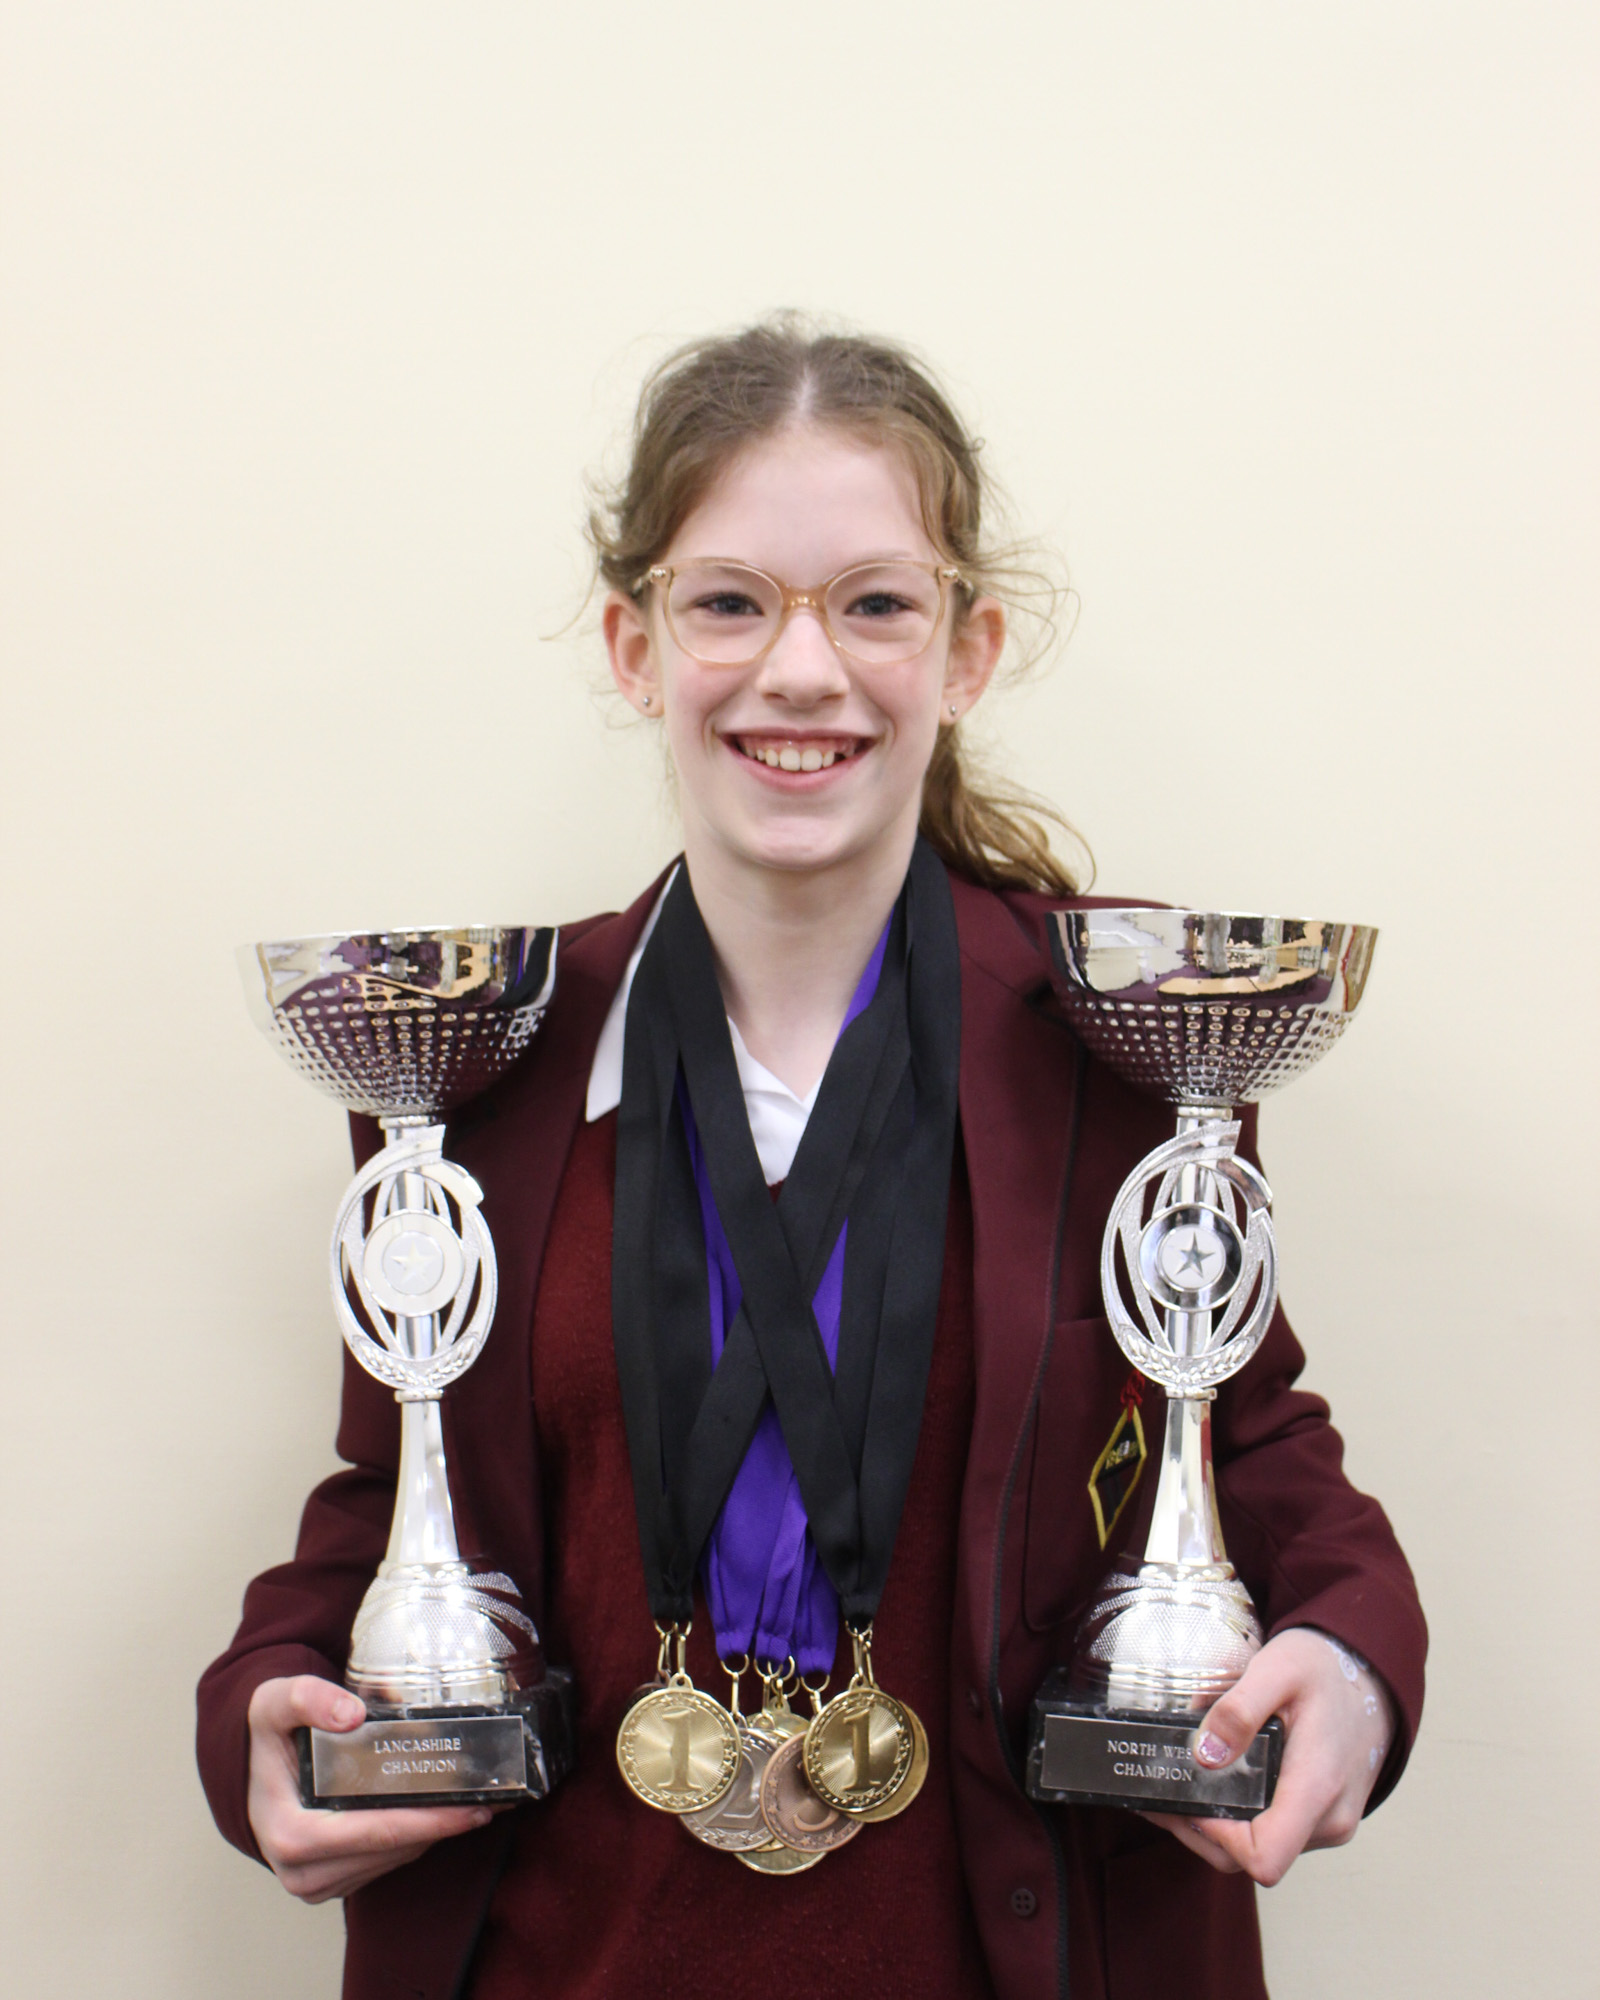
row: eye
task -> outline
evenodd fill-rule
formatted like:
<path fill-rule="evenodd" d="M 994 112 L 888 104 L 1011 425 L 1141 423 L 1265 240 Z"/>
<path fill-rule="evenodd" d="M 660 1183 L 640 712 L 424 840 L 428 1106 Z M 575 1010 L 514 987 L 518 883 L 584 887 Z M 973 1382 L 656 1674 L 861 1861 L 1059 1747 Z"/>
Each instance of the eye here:
<path fill-rule="evenodd" d="M 688 607 L 693 613 L 718 618 L 732 618 L 764 615 L 761 608 L 748 594 L 730 589 L 723 589 L 696 597 Z"/>
<path fill-rule="evenodd" d="M 906 598 L 887 590 L 875 589 L 861 594 L 851 600 L 846 610 L 846 616 L 880 619 L 904 615 L 915 608 Z"/>

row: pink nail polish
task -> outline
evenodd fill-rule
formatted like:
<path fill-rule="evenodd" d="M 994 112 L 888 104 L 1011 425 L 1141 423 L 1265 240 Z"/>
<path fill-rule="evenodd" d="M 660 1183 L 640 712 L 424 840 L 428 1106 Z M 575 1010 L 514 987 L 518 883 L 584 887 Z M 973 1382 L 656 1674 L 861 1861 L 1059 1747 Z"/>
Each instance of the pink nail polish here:
<path fill-rule="evenodd" d="M 1195 1748 L 1195 1756 L 1207 1766 L 1219 1767 L 1231 1761 L 1233 1752 L 1225 1742 L 1212 1733 L 1206 1732 L 1200 1738 Z"/>

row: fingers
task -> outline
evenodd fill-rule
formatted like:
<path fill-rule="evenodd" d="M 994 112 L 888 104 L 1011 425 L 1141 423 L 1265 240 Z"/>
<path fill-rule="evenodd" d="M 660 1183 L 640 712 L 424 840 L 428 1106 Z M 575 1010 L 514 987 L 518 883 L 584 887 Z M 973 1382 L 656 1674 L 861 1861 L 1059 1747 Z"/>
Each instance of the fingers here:
<path fill-rule="evenodd" d="M 1320 1816 L 1313 1796 L 1302 1786 L 1298 1797 L 1291 1781 L 1288 1790 L 1281 1781 L 1271 1807 L 1252 1820 L 1192 1819 L 1149 1813 L 1142 1816 L 1165 1828 L 1212 1867 L 1223 1873 L 1245 1872 L 1261 1887 L 1275 1887 L 1308 1845 L 1329 1844 L 1311 1839 Z"/>
<path fill-rule="evenodd" d="M 263 1681 L 253 1694 L 247 1715 L 252 1729 L 259 1728 L 287 1734 L 295 1728 L 305 1726 L 343 1732 L 360 1725 L 367 1713 L 361 1700 L 332 1681 L 309 1675 Z"/>
<path fill-rule="evenodd" d="M 1147 1812 L 1141 1816 L 1165 1829 L 1217 1871 L 1224 1873 L 1245 1872 L 1261 1887 L 1275 1887 L 1309 1843 L 1305 1814 L 1283 1799 L 1281 1786 L 1272 1807 L 1252 1820 L 1193 1819 Z"/>
<path fill-rule="evenodd" d="M 1148 1815 L 1214 1866 L 1234 1865 L 1265 1887 L 1278 1883 L 1304 1849 L 1342 1844 L 1353 1836 L 1388 1744 L 1393 1718 L 1386 1691 L 1365 1666 L 1319 1630 L 1302 1627 L 1276 1634 L 1255 1656 L 1243 1676 L 1204 1716 L 1191 1741 L 1196 1764 L 1213 1769 L 1227 1768 L 1272 1715 L 1280 1716 L 1285 1732 L 1282 1764 L 1271 1807 L 1250 1821 L 1191 1819 L 1176 1825 L 1168 1815 Z"/>
<path fill-rule="evenodd" d="M 1239 1680 L 1213 1705 L 1194 1734 L 1193 1751 L 1198 1762 L 1212 1769 L 1223 1768 L 1243 1752 L 1272 1715 L 1292 1708 L 1301 1683 L 1295 1660 L 1270 1646 L 1258 1651 Z"/>
<path fill-rule="evenodd" d="M 1241 1872 L 1241 1865 L 1230 1852 L 1209 1836 L 1208 1830 L 1222 1823 L 1214 1821 L 1194 1821 L 1182 1816 L 1145 1811 L 1140 1816 L 1152 1824 L 1164 1829 L 1219 1872 L 1227 1874 Z"/>
<path fill-rule="evenodd" d="M 1282 1763 L 1271 1806 L 1251 1821 L 1198 1821 L 1205 1836 L 1262 1886 L 1275 1886 L 1306 1847 L 1337 1844 L 1350 1838 L 1358 1824 L 1360 1804 L 1349 1783 L 1349 1749 L 1328 1697 L 1337 1692 L 1338 1668 L 1322 1635 L 1300 1630 L 1282 1634 L 1256 1654 L 1245 1674 L 1210 1710 L 1194 1736 L 1195 1761 L 1216 1770 L 1234 1761 L 1273 1713 L 1283 1717 L 1286 1733 Z"/>
<path fill-rule="evenodd" d="M 286 1888 L 302 1900 L 317 1902 L 344 1895 L 419 1856 L 437 1841 L 486 1825 L 492 1815 L 486 1807 L 410 1808 L 340 1812 L 311 1811 L 300 1807 L 279 1826 L 270 1864 Z"/>
<path fill-rule="evenodd" d="M 1275 1886 L 1306 1845 L 1327 1802 L 1320 1786 L 1307 1781 L 1291 1730 L 1271 1807 L 1252 1821 L 1145 1815 L 1172 1832 L 1183 1844 L 1221 1872 L 1246 1872 L 1261 1886 Z M 1201 1768 L 1224 1769 L 1243 1753 L 1274 1713 L 1294 1714 L 1302 1680 L 1296 1660 L 1270 1645 L 1257 1653 L 1240 1679 L 1210 1708 L 1193 1735 L 1192 1754 Z"/>
<path fill-rule="evenodd" d="M 263 1856 L 289 1892 L 311 1903 L 341 1896 L 414 1859 L 437 1841 L 486 1825 L 492 1815 L 486 1806 L 416 1807 L 339 1811 L 304 1808 L 299 1796 L 299 1758 L 293 1732 L 303 1726 L 346 1732 L 366 1718 L 361 1700 L 333 1683 L 311 1675 L 265 1681 L 255 1690 L 248 1712 L 251 1743 L 248 1816 Z"/>

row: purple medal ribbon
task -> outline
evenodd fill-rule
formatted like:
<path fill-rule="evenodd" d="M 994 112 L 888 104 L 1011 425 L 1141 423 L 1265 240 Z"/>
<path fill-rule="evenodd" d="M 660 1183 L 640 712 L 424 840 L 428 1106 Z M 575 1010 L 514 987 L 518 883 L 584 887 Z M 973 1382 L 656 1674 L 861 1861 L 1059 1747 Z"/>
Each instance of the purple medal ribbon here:
<path fill-rule="evenodd" d="M 837 1645 L 839 1612 L 837 1596 L 817 1558 L 797 1480 L 776 1411 L 769 1398 L 706 1547 L 702 1572 L 720 1655 L 782 1663 L 792 1656 L 800 1673 L 813 1674 L 831 1670 Z M 742 1289 L 727 1236 L 718 1214 L 691 1107 L 680 1077 L 677 1095 L 700 1202 L 707 1252 L 712 1362 L 715 1367 L 742 1301 Z M 836 1369 L 848 1221 L 842 1227 L 811 1303 L 830 1369 Z M 886 924 L 849 1003 L 840 1034 L 868 1007 L 877 990 L 891 926 Z"/>

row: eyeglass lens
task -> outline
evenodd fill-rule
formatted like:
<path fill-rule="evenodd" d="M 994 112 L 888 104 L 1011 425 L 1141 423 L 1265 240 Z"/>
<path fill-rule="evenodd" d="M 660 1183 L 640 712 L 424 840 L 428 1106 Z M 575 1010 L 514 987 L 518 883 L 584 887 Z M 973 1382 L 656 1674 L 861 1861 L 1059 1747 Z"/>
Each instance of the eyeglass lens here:
<path fill-rule="evenodd" d="M 778 585 L 758 571 L 734 563 L 690 564 L 673 574 L 667 598 L 667 613 L 676 642 L 693 657 L 715 664 L 742 665 L 760 655 L 774 640 L 783 615 L 783 598 Z M 940 621 L 941 591 L 937 576 L 914 565 L 880 563 L 855 568 L 832 580 L 823 603 L 828 627 L 838 646 L 855 659 L 871 665 L 913 658 L 928 646 Z"/>

